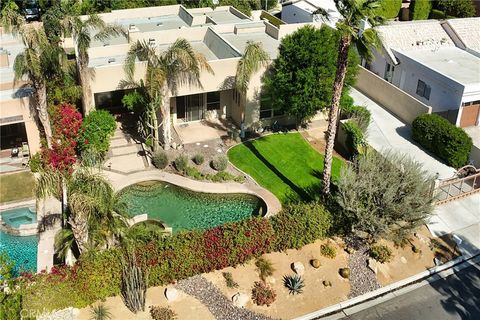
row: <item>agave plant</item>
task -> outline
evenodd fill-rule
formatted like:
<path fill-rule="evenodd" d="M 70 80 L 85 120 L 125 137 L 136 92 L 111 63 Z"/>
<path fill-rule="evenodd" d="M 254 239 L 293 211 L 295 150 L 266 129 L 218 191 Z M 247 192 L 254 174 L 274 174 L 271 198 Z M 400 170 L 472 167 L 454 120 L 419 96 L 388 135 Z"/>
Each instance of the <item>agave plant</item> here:
<path fill-rule="evenodd" d="M 283 279 L 284 285 L 288 290 L 289 288 L 289 293 L 293 295 L 295 294 L 299 294 L 303 293 L 303 289 L 305 285 L 303 280 L 301 276 L 297 275 L 291 275 L 287 276 L 284 276 Z"/>
<path fill-rule="evenodd" d="M 95 320 L 107 320 L 112 319 L 112 315 L 109 311 L 109 310 L 106 306 L 102 304 L 100 304 L 93 306 L 91 309 L 91 315 L 90 319 Z"/>

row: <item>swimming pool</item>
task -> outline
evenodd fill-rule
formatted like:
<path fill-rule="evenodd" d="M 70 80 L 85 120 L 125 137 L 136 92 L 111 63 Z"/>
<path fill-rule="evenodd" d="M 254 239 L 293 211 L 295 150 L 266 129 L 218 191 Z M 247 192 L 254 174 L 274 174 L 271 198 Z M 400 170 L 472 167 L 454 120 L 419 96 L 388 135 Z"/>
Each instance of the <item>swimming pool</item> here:
<path fill-rule="evenodd" d="M 0 253 L 6 253 L 8 256 L 15 264 L 14 270 L 15 276 L 22 272 L 26 271 L 37 272 L 37 252 L 38 238 L 36 235 L 30 236 L 15 236 L 1 230 L 0 231 Z"/>
<path fill-rule="evenodd" d="M 37 222 L 36 213 L 34 208 L 25 207 L 16 208 L 7 210 L 1 212 L 1 220 L 11 227 L 15 228 L 19 228 L 20 225 L 25 224 L 31 224 Z"/>
<path fill-rule="evenodd" d="M 175 185 L 157 181 L 148 181 L 128 186 L 120 192 L 120 198 L 126 203 L 128 213 L 132 216 L 148 213 L 148 219 L 156 219 L 162 221 L 172 228 L 174 233 L 181 230 L 208 229 L 229 222 L 239 221 L 255 215 L 263 215 L 266 211 L 264 201 L 255 196 L 246 194 L 215 194 L 195 192 L 184 189 Z"/>

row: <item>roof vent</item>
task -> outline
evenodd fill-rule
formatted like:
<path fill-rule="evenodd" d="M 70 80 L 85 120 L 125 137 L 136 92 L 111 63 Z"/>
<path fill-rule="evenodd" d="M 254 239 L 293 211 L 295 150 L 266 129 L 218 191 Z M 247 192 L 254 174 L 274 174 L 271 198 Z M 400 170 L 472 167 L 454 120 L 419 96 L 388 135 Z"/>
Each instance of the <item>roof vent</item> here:
<path fill-rule="evenodd" d="M 133 29 L 137 27 L 136 26 L 135 24 L 130 24 L 129 27 L 129 29 Z"/>
<path fill-rule="evenodd" d="M 110 43 L 106 42 L 104 43 L 103 44 L 104 48 L 105 47 L 110 45 Z"/>
<path fill-rule="evenodd" d="M 149 42 L 148 40 L 149 45 L 154 46 L 156 44 L 156 40 L 153 38 L 149 38 Z"/>
<path fill-rule="evenodd" d="M 109 64 L 114 62 L 117 60 L 114 58 L 109 58 L 108 61 Z"/>
<path fill-rule="evenodd" d="M 159 26 L 163 26 L 163 23 L 159 22 L 155 25 L 158 27 Z"/>

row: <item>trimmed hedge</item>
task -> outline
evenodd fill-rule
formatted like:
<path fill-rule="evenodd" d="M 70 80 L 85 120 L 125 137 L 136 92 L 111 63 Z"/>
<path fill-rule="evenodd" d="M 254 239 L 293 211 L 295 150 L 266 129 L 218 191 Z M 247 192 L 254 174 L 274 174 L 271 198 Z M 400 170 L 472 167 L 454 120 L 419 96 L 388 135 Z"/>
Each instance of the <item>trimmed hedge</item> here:
<path fill-rule="evenodd" d="M 411 2 L 410 7 L 410 19 L 413 20 L 425 20 L 429 18 L 430 12 L 432 8 L 432 4 L 431 0 L 415 0 Z"/>
<path fill-rule="evenodd" d="M 470 153 L 473 143 L 471 137 L 461 128 L 456 127 L 447 120 L 436 114 L 425 114 L 416 118 L 412 124 L 412 138 L 426 149 L 432 152 L 445 162 L 446 164 L 455 168 L 460 168 L 468 163 Z"/>
<path fill-rule="evenodd" d="M 379 8 L 376 9 L 375 12 L 377 15 L 382 16 L 388 19 L 392 19 L 397 17 L 398 16 L 401 9 L 402 0 L 380 0 L 379 3 Z"/>
<path fill-rule="evenodd" d="M 148 270 L 148 286 L 162 286 L 198 274 L 241 264 L 268 252 L 301 247 L 327 236 L 331 228 L 332 216 L 320 203 L 290 205 L 270 219 L 258 217 L 223 225 L 204 231 L 189 231 L 146 243 L 140 242 L 135 245 L 139 265 Z M 123 254 L 120 248 L 112 249 L 84 254 L 74 267 L 54 267 L 50 273 L 26 274 L 19 279 L 23 300 L 23 308 L 31 310 L 47 310 L 62 309 L 70 306 L 81 308 L 100 300 L 120 293 L 122 271 L 121 266 Z"/>

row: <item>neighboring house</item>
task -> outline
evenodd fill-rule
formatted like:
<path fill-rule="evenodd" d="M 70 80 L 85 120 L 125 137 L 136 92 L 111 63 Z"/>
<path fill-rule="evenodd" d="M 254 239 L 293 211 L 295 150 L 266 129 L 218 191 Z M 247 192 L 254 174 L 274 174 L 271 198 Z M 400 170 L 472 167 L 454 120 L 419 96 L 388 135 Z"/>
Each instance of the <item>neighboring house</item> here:
<path fill-rule="evenodd" d="M 133 43 L 138 40 L 144 40 L 156 46 L 159 51 L 166 50 L 177 38 L 186 38 L 194 49 L 205 56 L 215 74 L 201 73 L 202 87 L 179 87 L 176 96 L 171 98 L 171 111 L 173 125 L 199 120 L 217 118 L 228 118 L 238 125 L 243 122 L 246 128 L 261 120 L 265 123 L 278 116 L 272 109 L 261 109 L 260 104 L 261 78 L 265 70 L 261 70 L 251 79 L 250 86 L 245 97 L 235 90 L 234 81 L 237 65 L 244 51 L 247 41 L 261 42 L 272 59 L 276 58 L 280 41 L 283 36 L 294 31 L 303 25 L 282 25 L 278 28 L 266 21 L 254 21 L 232 7 L 186 9 L 180 5 L 166 6 L 113 11 L 101 15 L 106 22 L 121 24 L 128 30 L 128 37 L 113 37 L 103 42 L 93 42 L 89 51 L 89 67 L 94 75 L 91 80 L 92 97 L 96 107 L 109 109 L 113 111 L 122 107 L 121 100 L 126 91 L 119 89 L 119 83 L 126 78 L 124 71 L 124 62 L 128 51 Z M 146 63 L 137 62 L 135 75 L 136 81 L 144 77 Z"/>
<path fill-rule="evenodd" d="M 365 65 L 368 69 L 392 84 L 426 104 L 432 107 L 432 111 L 446 118 L 459 127 L 465 127 L 479 125 L 480 121 L 480 64 L 478 31 L 480 21 L 478 17 L 467 19 L 457 19 L 442 22 L 434 20 L 403 22 L 394 22 L 377 28 L 382 44 L 382 50 L 375 52 L 375 58 L 372 63 Z"/>
<path fill-rule="evenodd" d="M 287 23 L 297 23 L 320 22 L 324 23 L 334 28 L 340 17 L 340 15 L 333 0 L 284 0 L 280 2 L 282 6 L 281 19 Z M 327 20 L 323 15 L 314 13 L 321 9 L 328 13 L 329 18 Z"/>
<path fill-rule="evenodd" d="M 0 27 L 0 41 L 1 45 L 0 52 L 0 150 L 10 149 L 16 146 L 21 147 L 23 143 L 28 143 L 31 153 L 37 152 L 40 147 L 40 141 L 38 127 L 31 111 L 31 90 L 26 81 L 18 81 L 14 84 L 14 76 L 13 65 L 15 58 L 24 48 L 23 42 L 9 34 L 5 34 Z M 9 151 L 4 154 L 9 155 Z"/>

